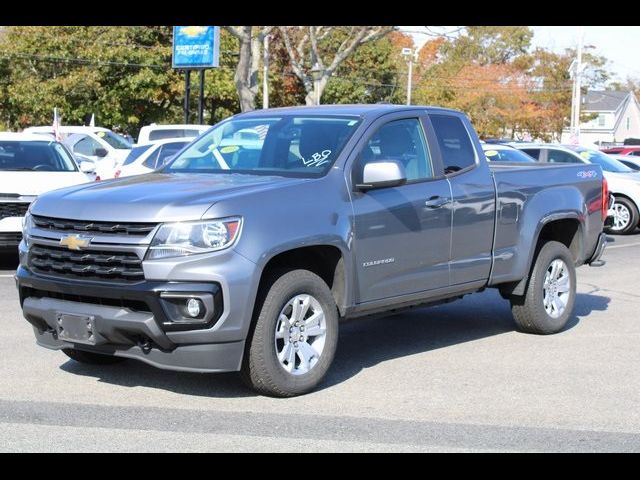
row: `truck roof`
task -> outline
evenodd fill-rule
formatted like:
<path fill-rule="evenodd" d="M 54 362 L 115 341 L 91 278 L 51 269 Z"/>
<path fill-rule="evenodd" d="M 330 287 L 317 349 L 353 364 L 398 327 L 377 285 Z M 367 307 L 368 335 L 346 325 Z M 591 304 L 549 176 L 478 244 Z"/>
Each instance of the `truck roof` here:
<path fill-rule="evenodd" d="M 371 115 L 375 116 L 387 113 L 407 111 L 422 110 L 444 111 L 454 113 L 461 113 L 456 110 L 438 107 L 430 106 L 398 105 L 394 104 L 342 104 L 336 105 L 301 106 L 273 108 L 253 111 L 239 114 L 243 116 L 262 116 L 271 114 L 286 115 L 300 114 L 315 115 L 345 115 L 366 116 Z"/>

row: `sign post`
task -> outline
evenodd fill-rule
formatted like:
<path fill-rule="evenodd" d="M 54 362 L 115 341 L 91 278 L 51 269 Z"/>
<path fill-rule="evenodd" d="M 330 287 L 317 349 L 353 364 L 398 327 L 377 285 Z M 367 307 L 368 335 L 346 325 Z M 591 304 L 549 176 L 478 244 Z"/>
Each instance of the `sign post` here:
<path fill-rule="evenodd" d="M 190 70 L 199 70 L 200 74 L 198 118 L 199 123 L 203 123 L 204 93 L 205 69 L 219 67 L 219 26 L 174 26 L 173 35 L 173 45 L 172 68 L 185 70 L 185 123 L 189 123 L 190 81 Z"/>

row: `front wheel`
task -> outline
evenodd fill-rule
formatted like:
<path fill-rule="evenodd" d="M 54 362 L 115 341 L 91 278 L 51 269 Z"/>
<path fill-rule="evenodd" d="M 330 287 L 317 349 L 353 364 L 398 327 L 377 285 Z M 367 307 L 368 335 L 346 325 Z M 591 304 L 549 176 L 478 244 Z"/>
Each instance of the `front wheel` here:
<path fill-rule="evenodd" d="M 550 334 L 555 333 L 563 329 L 573 312 L 576 295 L 576 275 L 574 261 L 570 252 L 564 244 L 554 241 L 549 241 L 541 248 L 532 270 L 527 289 L 523 297 L 511 297 L 512 314 L 519 330 L 529 333 L 542 334 Z"/>
<path fill-rule="evenodd" d="M 640 215 L 636 206 L 633 202 L 623 197 L 616 197 L 615 201 L 612 207 L 613 213 L 613 224 L 609 227 L 606 228 L 607 233 L 624 235 L 632 233 L 637 227 Z"/>
<path fill-rule="evenodd" d="M 279 276 L 263 295 L 263 301 L 257 312 L 253 332 L 250 338 L 241 373 L 245 382 L 260 393 L 280 397 L 291 397 L 309 392 L 319 384 L 326 374 L 334 358 L 338 337 L 338 312 L 332 293 L 321 278 L 308 270 L 293 270 Z"/>

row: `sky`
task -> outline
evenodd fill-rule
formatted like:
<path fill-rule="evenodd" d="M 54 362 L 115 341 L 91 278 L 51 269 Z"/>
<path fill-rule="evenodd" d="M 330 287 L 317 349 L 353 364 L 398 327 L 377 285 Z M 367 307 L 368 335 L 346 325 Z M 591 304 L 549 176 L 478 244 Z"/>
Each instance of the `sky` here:
<path fill-rule="evenodd" d="M 606 57 L 609 61 L 608 68 L 623 82 L 627 77 L 640 78 L 640 56 L 637 52 L 640 47 L 640 26 L 584 26 L 584 45 L 592 45 L 596 47 L 592 52 Z M 580 28 L 576 26 L 530 26 L 535 33 L 531 44 L 535 47 L 540 46 L 556 52 L 563 52 L 565 48 L 577 46 Z M 425 35 L 417 33 L 412 33 L 415 43 L 419 46 L 429 38 Z M 415 32 L 424 31 L 425 27 L 421 26 L 401 26 L 400 29 Z M 451 31 L 457 27 L 435 27 L 440 31 Z"/>

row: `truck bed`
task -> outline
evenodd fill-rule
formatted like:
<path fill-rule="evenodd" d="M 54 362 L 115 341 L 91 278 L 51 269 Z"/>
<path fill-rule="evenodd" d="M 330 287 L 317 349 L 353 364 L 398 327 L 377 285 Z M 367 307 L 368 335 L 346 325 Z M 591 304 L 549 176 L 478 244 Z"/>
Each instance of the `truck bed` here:
<path fill-rule="evenodd" d="M 497 195 L 493 266 L 489 285 L 518 280 L 525 276 L 525 271 L 530 262 L 528 256 L 533 255 L 530 243 L 538 234 L 547 219 L 552 204 L 554 215 L 575 218 L 575 228 L 583 228 L 581 238 L 585 239 L 577 248 L 577 264 L 583 263 L 592 252 L 587 251 L 590 243 L 586 240 L 596 238 L 602 229 L 601 209 L 602 205 L 602 172 L 599 166 L 583 164 L 500 163 L 488 163 L 493 174 Z M 580 219 L 584 226 L 580 227 Z"/>

